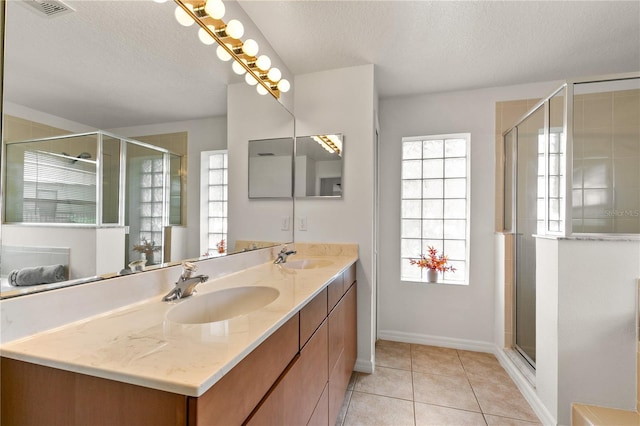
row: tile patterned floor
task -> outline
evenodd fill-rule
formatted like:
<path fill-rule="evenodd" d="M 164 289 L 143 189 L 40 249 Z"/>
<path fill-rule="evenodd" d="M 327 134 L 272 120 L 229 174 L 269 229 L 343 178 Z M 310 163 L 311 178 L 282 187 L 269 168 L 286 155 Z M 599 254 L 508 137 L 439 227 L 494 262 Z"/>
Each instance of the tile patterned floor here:
<path fill-rule="evenodd" d="M 473 425 L 492 426 L 527 426 L 540 425 L 539 420 L 516 386 L 492 354 L 386 341 L 378 341 L 376 345 L 376 370 L 374 374 L 353 373 L 337 425 L 342 426 L 364 425 L 369 426 L 391 425 L 396 426 L 450 425 L 459 426 Z"/>

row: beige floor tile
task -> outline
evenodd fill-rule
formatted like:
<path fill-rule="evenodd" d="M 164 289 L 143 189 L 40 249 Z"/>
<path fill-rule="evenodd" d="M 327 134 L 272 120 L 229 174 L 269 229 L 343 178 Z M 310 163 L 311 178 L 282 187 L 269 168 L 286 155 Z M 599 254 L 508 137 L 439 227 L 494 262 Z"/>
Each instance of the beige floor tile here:
<path fill-rule="evenodd" d="M 482 413 L 473 412 L 415 402 L 415 414 L 416 426 L 438 425 L 445 426 L 486 426 Z"/>
<path fill-rule="evenodd" d="M 465 370 L 469 374 L 483 376 L 495 376 L 503 378 L 510 381 L 509 376 L 494 355 L 485 353 L 462 351 L 458 351 L 461 362 Z"/>
<path fill-rule="evenodd" d="M 376 353 L 376 366 L 395 368 L 407 370 L 411 370 L 411 352 L 409 344 L 400 345 L 376 344 L 375 355 Z"/>
<path fill-rule="evenodd" d="M 354 391 L 362 392 L 379 395 L 410 400 L 413 400 L 412 376 L 410 371 L 383 367 L 376 367 L 374 374 L 360 374 L 356 382 Z"/>
<path fill-rule="evenodd" d="M 456 352 L 441 352 L 421 349 L 415 350 L 412 347 L 412 370 L 425 373 L 458 376 L 465 376 L 465 372 L 461 362 Z"/>
<path fill-rule="evenodd" d="M 470 385 L 465 377 L 426 374 L 417 372 L 413 372 L 414 392 L 414 401 L 419 402 L 472 411 L 480 412 L 480 408 Z"/>
<path fill-rule="evenodd" d="M 344 423 L 345 426 L 359 425 L 366 426 L 374 425 L 379 426 L 390 425 L 395 426 L 414 425 L 414 417 L 413 402 L 404 400 L 357 392 L 353 392 L 347 413 Z"/>
<path fill-rule="evenodd" d="M 470 377 L 471 385 L 479 403 L 483 413 L 487 414 L 528 421 L 536 422 L 538 419 L 528 403 L 521 394 L 514 384 L 505 382 L 497 384 L 489 379 L 485 380 Z"/>
<path fill-rule="evenodd" d="M 503 417 L 489 415 L 485 415 L 486 423 L 487 421 L 488 426 L 529 426 L 542 425 L 538 422 L 531 422 Z"/>

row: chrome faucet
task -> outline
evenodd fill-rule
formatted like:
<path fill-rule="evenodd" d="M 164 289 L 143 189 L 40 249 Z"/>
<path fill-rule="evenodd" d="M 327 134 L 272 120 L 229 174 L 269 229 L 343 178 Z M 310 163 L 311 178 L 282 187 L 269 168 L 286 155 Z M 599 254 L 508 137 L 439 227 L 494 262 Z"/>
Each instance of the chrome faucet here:
<path fill-rule="evenodd" d="M 194 263 L 188 262 L 182 262 L 182 273 L 175 285 L 175 286 L 168 294 L 164 296 L 163 301 L 173 301 L 191 296 L 195 291 L 196 286 L 200 283 L 207 281 L 210 278 L 206 275 L 202 275 L 192 276 L 192 273 L 196 271 L 197 267 Z"/>
<path fill-rule="evenodd" d="M 288 256 L 298 253 L 295 251 L 287 251 L 287 247 L 285 245 L 281 250 L 278 255 L 274 261 L 274 264 L 281 264 L 286 263 L 287 259 Z"/>

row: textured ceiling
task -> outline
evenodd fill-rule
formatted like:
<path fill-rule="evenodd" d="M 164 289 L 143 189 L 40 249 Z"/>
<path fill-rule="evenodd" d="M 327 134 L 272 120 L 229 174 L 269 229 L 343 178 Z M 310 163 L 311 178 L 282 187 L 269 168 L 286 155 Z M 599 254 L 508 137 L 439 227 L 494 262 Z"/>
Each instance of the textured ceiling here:
<path fill-rule="evenodd" d="M 376 83 L 381 97 L 457 90 L 564 79 L 606 73 L 640 71 L 640 2 L 604 1 L 575 2 L 539 1 L 260 1 L 240 0 L 241 5 L 271 43 L 292 72 L 297 74 L 372 63 L 376 65 Z"/>
<path fill-rule="evenodd" d="M 231 72 L 229 64 L 216 59 L 214 47 L 204 45 L 198 41 L 196 27 L 184 28 L 177 23 L 173 15 L 175 5 L 171 2 L 159 4 L 148 1 L 66 1 L 76 12 L 52 18 L 41 17 L 19 1 L 9 1 L 7 15 L 5 75 L 5 100 L 101 129 L 182 120 L 226 114 L 226 85 L 239 79 Z"/>
<path fill-rule="evenodd" d="M 227 2 L 227 9 L 241 16 L 250 37 L 260 40 L 264 34 L 289 70 L 296 74 L 367 64 L 376 65 L 376 83 L 381 97 L 470 89 L 640 70 L 640 1 L 539 2 L 445 1 L 253 1 Z M 215 48 L 198 43 L 195 26 L 187 29 L 178 25 L 173 17 L 174 3 L 157 4 L 150 1 L 67 1 L 77 12 L 55 18 L 41 18 L 18 0 L 8 1 L 5 88 L 6 100 L 101 129 L 192 119 L 226 114 L 226 84 L 242 81 L 215 57 Z M 257 28 L 246 19 L 247 15 L 255 22 Z"/>

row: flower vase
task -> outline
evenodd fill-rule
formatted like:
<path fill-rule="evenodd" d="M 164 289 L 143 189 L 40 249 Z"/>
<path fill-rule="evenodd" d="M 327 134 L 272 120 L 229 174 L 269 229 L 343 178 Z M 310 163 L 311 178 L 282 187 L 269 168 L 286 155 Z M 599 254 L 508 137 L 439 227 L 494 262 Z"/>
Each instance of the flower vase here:
<path fill-rule="evenodd" d="M 438 271 L 434 269 L 427 269 L 427 282 L 432 283 L 436 283 L 438 279 Z"/>

